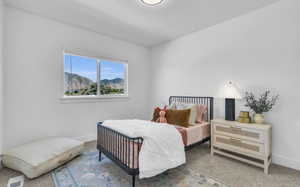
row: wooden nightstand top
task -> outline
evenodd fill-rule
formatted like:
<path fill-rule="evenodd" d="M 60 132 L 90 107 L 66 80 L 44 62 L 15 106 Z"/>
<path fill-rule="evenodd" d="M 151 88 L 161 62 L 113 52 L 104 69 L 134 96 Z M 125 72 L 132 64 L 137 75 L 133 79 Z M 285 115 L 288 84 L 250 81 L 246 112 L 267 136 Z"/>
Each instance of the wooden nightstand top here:
<path fill-rule="evenodd" d="M 220 119 L 215 119 L 211 121 L 214 123 L 219 123 L 225 125 L 234 126 L 250 128 L 254 128 L 258 129 L 267 130 L 273 127 L 269 124 L 264 124 L 248 123 L 241 123 L 237 121 L 229 121 L 219 118 Z"/>

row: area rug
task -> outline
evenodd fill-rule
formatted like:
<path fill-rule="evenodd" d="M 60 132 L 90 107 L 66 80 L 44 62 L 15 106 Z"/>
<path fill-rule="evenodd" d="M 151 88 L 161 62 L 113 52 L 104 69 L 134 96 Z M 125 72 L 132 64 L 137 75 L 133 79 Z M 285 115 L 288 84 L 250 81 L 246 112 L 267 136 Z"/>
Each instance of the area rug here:
<path fill-rule="evenodd" d="M 131 177 L 107 158 L 103 156 L 103 159 L 100 163 L 98 160 L 98 152 L 96 151 L 84 152 L 80 157 L 79 157 L 52 172 L 52 177 L 54 181 L 56 187 L 131 187 Z M 177 168 L 170 170 L 160 175 L 147 179 L 136 179 L 136 186 L 139 187 L 175 187 L 226 187 L 226 186 L 210 178 L 204 176 L 184 166 L 182 166 Z"/>

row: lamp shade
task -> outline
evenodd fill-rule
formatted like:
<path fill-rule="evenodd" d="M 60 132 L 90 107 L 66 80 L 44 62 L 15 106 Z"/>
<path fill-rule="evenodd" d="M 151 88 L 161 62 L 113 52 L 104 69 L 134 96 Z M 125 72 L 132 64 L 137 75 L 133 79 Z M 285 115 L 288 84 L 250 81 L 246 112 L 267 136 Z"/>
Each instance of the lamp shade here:
<path fill-rule="evenodd" d="M 224 89 L 222 93 L 222 98 L 237 99 L 242 99 L 242 98 L 241 94 L 237 88 L 233 83 L 234 82 L 229 81 L 226 85 L 225 83 Z"/>
<path fill-rule="evenodd" d="M 157 5 L 163 2 L 163 0 L 141 0 L 144 4 L 151 5 Z"/>

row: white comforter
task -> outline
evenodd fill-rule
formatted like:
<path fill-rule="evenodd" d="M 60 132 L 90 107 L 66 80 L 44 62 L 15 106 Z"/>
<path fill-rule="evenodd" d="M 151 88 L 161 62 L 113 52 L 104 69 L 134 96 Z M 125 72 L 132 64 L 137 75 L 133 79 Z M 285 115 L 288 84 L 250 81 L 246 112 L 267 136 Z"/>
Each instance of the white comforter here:
<path fill-rule="evenodd" d="M 186 160 L 185 155 L 184 146 L 181 135 L 175 127 L 171 125 L 156 123 L 148 121 L 138 120 L 110 120 L 104 122 L 103 125 L 126 135 L 132 137 L 141 137 L 144 139 L 139 156 L 139 172 L 140 170 L 139 178 L 145 178 L 152 177 L 165 171 L 169 169 L 177 167 L 185 163 Z"/>

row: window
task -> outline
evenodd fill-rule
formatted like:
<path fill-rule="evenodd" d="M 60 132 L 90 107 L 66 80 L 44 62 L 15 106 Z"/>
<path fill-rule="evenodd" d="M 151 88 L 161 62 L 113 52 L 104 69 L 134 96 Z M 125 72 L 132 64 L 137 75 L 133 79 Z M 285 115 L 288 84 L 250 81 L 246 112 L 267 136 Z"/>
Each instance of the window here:
<path fill-rule="evenodd" d="M 116 61 L 105 59 L 93 58 L 69 54 L 64 53 L 64 97 L 89 97 L 122 96 L 127 96 L 127 64 L 123 62 Z"/>

